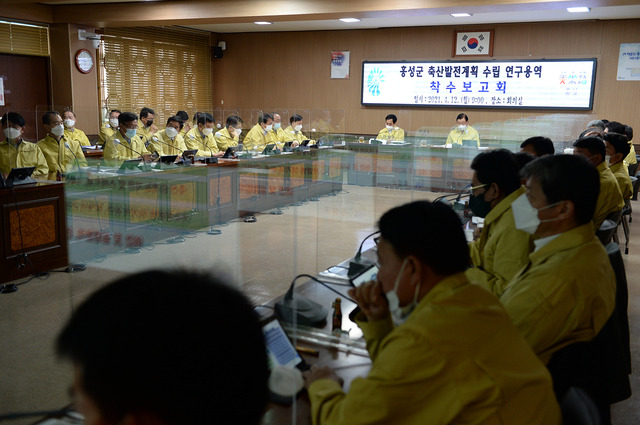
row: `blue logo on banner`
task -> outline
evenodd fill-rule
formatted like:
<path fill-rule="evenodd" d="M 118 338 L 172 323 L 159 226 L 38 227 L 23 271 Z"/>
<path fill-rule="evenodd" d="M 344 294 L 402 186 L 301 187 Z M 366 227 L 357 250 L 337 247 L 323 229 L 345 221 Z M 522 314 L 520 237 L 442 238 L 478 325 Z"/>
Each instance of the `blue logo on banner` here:
<path fill-rule="evenodd" d="M 468 42 L 467 41 L 467 46 L 471 49 L 475 49 L 478 45 L 479 44 L 477 39 L 475 38 L 470 38 Z"/>
<path fill-rule="evenodd" d="M 378 68 L 373 68 L 375 69 L 371 70 L 367 78 L 367 88 L 371 95 L 376 96 L 380 96 L 380 83 L 384 81 L 384 75 L 382 71 Z"/>

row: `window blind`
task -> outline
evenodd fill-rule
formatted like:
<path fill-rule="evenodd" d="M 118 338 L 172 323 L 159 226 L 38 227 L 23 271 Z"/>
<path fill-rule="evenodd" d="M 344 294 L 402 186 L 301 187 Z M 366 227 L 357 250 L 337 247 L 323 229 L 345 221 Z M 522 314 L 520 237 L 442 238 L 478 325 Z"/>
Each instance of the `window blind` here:
<path fill-rule="evenodd" d="M 113 28 L 105 29 L 101 51 L 101 100 L 105 114 L 112 109 L 116 109 L 138 113 L 142 107 L 149 107 L 156 112 L 156 124 L 162 129 L 167 118 L 175 114 L 178 110 L 186 110 L 191 117 L 195 111 L 210 111 L 212 107 L 211 83 L 210 38 L 208 33 L 183 31 L 174 29 L 149 27 L 145 28 Z"/>
<path fill-rule="evenodd" d="M 18 54 L 36 56 L 50 56 L 48 27 L 30 24 L 26 24 L 14 22 L 0 21 L 0 53 Z"/>

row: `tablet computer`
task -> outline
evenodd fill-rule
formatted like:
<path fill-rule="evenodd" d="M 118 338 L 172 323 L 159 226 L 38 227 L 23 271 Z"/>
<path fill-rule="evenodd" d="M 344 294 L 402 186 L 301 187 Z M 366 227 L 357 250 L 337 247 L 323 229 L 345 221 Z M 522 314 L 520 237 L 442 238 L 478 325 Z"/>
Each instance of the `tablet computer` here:
<path fill-rule="evenodd" d="M 159 158 L 159 159 L 161 163 L 166 164 L 173 164 L 177 158 L 177 155 L 164 155 Z"/>
<path fill-rule="evenodd" d="M 267 155 L 272 154 L 274 150 L 276 145 L 273 143 L 271 143 L 266 145 L 262 153 L 263 155 Z"/>
<path fill-rule="evenodd" d="M 303 140 L 300 145 L 303 146 L 308 146 L 311 141 L 310 139 L 305 139 L 307 140 Z"/>

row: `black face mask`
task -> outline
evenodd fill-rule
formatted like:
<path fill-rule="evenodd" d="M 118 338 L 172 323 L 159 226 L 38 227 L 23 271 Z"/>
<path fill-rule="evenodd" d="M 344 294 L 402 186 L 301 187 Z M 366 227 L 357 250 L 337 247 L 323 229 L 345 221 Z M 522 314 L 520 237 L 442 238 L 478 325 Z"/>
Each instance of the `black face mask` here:
<path fill-rule="evenodd" d="M 475 216 L 484 218 L 491 210 L 491 203 L 486 201 L 485 201 L 484 197 L 485 193 L 477 196 L 471 194 L 469 200 L 469 207 Z"/>
<path fill-rule="evenodd" d="M 149 126 L 153 125 L 153 119 L 149 119 L 151 120 L 147 120 L 146 125 L 146 127 L 151 127 Z"/>

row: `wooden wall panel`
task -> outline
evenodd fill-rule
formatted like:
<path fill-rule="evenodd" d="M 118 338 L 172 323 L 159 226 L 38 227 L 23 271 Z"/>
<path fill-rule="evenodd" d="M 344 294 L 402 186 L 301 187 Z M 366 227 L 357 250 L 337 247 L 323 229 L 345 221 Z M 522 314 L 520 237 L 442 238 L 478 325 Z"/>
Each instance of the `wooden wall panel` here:
<path fill-rule="evenodd" d="M 91 41 L 83 41 L 78 39 L 78 29 L 84 29 L 93 33 L 95 28 L 75 25 L 69 25 L 69 67 L 71 71 L 73 94 L 73 102 L 72 104 L 77 116 L 77 128 L 81 129 L 87 134 L 98 135 L 101 117 L 99 111 L 98 80 L 99 58 L 98 51 L 92 47 Z M 86 49 L 90 51 L 94 58 L 94 68 L 87 74 L 80 73 L 75 65 L 75 55 L 79 49 Z"/>
<path fill-rule="evenodd" d="M 418 27 L 369 30 L 232 34 L 218 34 L 218 39 L 226 41 L 228 48 L 223 59 L 214 63 L 214 105 L 218 106 L 223 99 L 225 108 L 339 109 L 344 110 L 345 131 L 351 133 L 375 133 L 383 127 L 386 113 L 396 113 L 400 119 L 400 125 L 407 130 L 416 130 L 422 126 L 435 126 L 446 127 L 453 125 L 460 108 L 401 108 L 361 107 L 360 102 L 361 60 L 451 60 L 454 30 L 493 28 L 495 32 L 493 59 L 597 57 L 598 63 L 594 111 L 500 110 L 470 109 L 465 111 L 473 122 L 493 122 L 560 113 L 574 115 L 579 127 L 596 117 L 605 117 L 622 121 L 640 129 L 640 119 L 637 113 L 640 88 L 638 82 L 616 82 L 618 46 L 623 42 L 640 42 L 640 20 L 594 21 L 518 24 L 498 24 L 471 28 L 461 27 Z M 329 51 L 339 49 L 351 51 L 350 80 L 330 80 L 329 75 Z"/>

